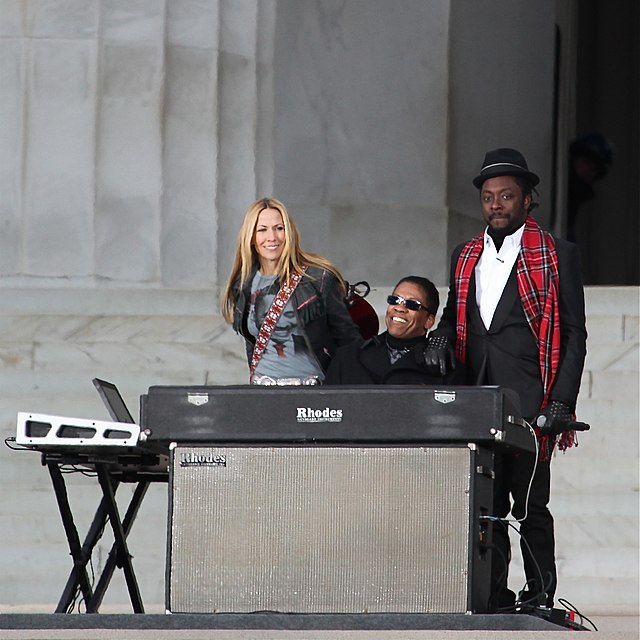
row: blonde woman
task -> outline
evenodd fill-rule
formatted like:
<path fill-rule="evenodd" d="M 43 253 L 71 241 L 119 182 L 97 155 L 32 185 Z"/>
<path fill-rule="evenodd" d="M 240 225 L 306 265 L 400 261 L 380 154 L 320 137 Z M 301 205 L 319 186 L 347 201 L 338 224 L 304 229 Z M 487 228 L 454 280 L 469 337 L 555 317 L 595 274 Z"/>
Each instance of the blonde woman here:
<path fill-rule="evenodd" d="M 261 198 L 248 208 L 238 236 L 235 256 L 231 272 L 222 297 L 222 315 L 245 340 L 251 382 L 261 384 L 317 384 L 323 381 L 328 365 L 338 347 L 361 339 L 360 333 L 347 311 L 344 301 L 347 286 L 337 268 L 322 256 L 304 251 L 301 247 L 297 228 L 283 203 L 273 198 Z"/>

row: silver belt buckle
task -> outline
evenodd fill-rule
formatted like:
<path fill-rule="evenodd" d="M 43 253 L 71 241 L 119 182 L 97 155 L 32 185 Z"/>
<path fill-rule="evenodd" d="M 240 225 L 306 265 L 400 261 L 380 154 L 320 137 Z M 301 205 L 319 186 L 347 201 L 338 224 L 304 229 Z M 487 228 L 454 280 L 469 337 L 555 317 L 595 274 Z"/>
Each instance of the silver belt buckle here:
<path fill-rule="evenodd" d="M 276 381 L 279 386 L 314 386 L 320 384 L 318 376 L 308 376 L 304 378 L 296 377 L 280 378 Z"/>
<path fill-rule="evenodd" d="M 277 384 L 277 380 L 268 376 L 264 375 L 253 378 L 252 383 L 255 385 L 274 386 Z"/>
<path fill-rule="evenodd" d="M 318 376 L 309 376 L 304 378 L 296 377 L 292 377 L 274 378 L 266 375 L 262 375 L 254 378 L 251 384 L 269 386 L 313 386 L 321 384 Z"/>

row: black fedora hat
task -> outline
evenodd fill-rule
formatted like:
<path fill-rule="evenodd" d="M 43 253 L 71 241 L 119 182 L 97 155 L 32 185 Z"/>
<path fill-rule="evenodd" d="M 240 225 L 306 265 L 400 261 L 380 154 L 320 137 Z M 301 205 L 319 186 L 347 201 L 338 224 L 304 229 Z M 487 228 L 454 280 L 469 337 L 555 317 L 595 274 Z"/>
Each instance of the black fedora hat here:
<path fill-rule="evenodd" d="M 533 188 L 540 182 L 538 175 L 528 170 L 528 166 L 524 157 L 519 151 L 509 148 L 499 148 L 486 153 L 480 174 L 473 179 L 473 183 L 478 189 L 482 185 L 484 181 L 490 178 L 500 176 L 519 176 L 528 180 Z"/>

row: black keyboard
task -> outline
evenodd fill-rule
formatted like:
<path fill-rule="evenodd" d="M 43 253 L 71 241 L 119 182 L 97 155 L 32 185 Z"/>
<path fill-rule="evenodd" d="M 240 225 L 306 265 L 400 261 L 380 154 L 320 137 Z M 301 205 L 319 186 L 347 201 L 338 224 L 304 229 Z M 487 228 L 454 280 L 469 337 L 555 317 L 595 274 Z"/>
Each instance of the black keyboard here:
<path fill-rule="evenodd" d="M 516 450 L 535 451 L 535 443 L 529 428 L 523 425 L 517 393 L 509 389 L 495 386 L 459 386 L 443 387 L 421 386 L 301 386 L 275 387 L 242 385 L 238 386 L 152 386 L 141 398 L 140 425 L 147 442 L 274 444 L 316 443 L 381 444 L 474 443 Z"/>

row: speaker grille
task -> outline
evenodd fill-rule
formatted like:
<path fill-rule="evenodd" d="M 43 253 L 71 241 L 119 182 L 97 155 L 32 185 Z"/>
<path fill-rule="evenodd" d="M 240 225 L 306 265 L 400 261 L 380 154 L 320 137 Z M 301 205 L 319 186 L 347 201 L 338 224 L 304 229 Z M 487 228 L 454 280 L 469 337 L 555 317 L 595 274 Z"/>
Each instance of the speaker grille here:
<path fill-rule="evenodd" d="M 307 613 L 413 612 L 465 612 L 468 608 L 470 453 L 468 448 L 411 447 L 405 448 L 313 447 L 239 448 L 217 447 L 175 447 L 173 456 L 169 542 L 167 608 L 173 612 L 197 613 L 273 611 Z"/>

